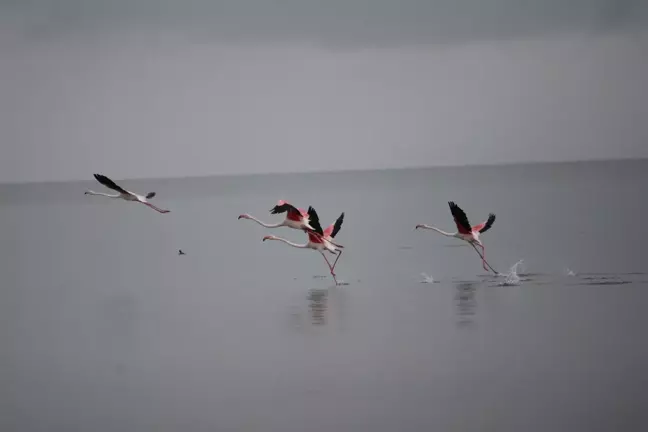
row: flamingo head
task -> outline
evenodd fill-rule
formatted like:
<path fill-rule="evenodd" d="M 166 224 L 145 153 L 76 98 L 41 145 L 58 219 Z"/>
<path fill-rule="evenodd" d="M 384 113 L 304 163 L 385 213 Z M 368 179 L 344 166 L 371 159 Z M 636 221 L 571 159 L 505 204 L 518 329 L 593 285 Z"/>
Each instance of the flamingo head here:
<path fill-rule="evenodd" d="M 271 240 L 276 240 L 277 238 L 276 236 L 272 235 L 268 235 L 263 237 L 262 241 Z"/>
<path fill-rule="evenodd" d="M 246 214 L 242 214 L 238 216 L 239 221 L 241 219 L 250 219 L 250 215 Z"/>
<path fill-rule="evenodd" d="M 417 229 L 422 228 L 425 226 L 422 224 L 417 224 L 414 229 L 416 230 Z"/>

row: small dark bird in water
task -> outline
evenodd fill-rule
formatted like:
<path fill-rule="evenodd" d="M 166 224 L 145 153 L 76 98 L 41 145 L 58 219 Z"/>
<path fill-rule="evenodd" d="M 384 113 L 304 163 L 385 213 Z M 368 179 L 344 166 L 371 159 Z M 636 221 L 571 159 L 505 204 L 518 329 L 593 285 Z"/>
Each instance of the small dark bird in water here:
<path fill-rule="evenodd" d="M 187 255 L 180 249 L 179 248 L 178 255 Z"/>

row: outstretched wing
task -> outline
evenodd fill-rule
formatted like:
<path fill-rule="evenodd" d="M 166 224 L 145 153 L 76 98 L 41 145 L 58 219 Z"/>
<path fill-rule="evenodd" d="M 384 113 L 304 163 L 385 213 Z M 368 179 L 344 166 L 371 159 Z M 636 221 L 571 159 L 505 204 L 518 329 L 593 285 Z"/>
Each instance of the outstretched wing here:
<path fill-rule="evenodd" d="M 99 174 L 94 174 L 95 179 L 100 183 L 106 187 L 108 188 L 124 194 L 129 194 L 129 192 L 119 186 L 113 181 L 109 178 L 103 175 Z"/>
<path fill-rule="evenodd" d="M 331 238 L 335 238 L 335 237 L 340 230 L 344 220 L 344 211 L 338 218 L 335 222 L 335 223 L 330 225 L 324 232 L 325 237 L 326 236 L 330 236 Z"/>
<path fill-rule="evenodd" d="M 290 204 L 282 201 L 277 205 L 270 210 L 270 213 L 273 214 L 287 213 L 287 217 L 292 220 L 299 221 L 302 216 L 301 212 L 297 208 Z"/>
<path fill-rule="evenodd" d="M 455 222 L 457 226 L 459 233 L 464 234 L 469 234 L 472 232 L 472 228 L 464 211 L 452 201 L 448 203 Z"/>
<path fill-rule="evenodd" d="M 491 213 L 490 213 L 487 220 L 477 225 L 472 228 L 473 231 L 478 231 L 479 233 L 483 233 L 489 230 L 492 226 L 496 218 L 495 214 Z"/>
<path fill-rule="evenodd" d="M 308 211 L 309 219 L 309 223 L 315 232 L 320 235 L 323 235 L 323 231 L 321 226 L 320 223 L 318 215 L 314 208 L 311 206 L 309 206 Z"/>

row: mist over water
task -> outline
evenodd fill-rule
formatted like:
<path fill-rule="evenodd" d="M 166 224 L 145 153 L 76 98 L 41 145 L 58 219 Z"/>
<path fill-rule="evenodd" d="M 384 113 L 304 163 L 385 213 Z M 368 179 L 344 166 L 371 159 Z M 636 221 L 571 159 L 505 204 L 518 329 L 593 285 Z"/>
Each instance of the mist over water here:
<path fill-rule="evenodd" d="M 313 0 L 271 2 L 259 0 L 217 1 L 188 0 L 181 2 L 147 0 L 115 1 L 108 3 L 99 0 L 61 1 L 54 4 L 45 0 L 35 0 L 28 3 L 3 2 L 0 6 L 6 21 L 21 29 L 25 36 L 38 39 L 65 36 L 76 33 L 91 35 L 136 28 L 149 32 L 168 32 L 200 37 L 203 41 L 257 43 L 290 43 L 295 41 L 319 44 L 340 49 L 373 46 L 402 46 L 419 43 L 461 43 L 479 40 L 519 38 L 576 32 L 587 33 L 628 30 L 643 27 L 648 23 L 648 6 L 640 0 L 551 0 L 521 2 L 512 0 L 449 0 L 426 2 L 414 0 L 390 1 L 336 0 L 323 3 Z"/>
<path fill-rule="evenodd" d="M 645 257 L 631 227 L 647 209 L 640 197 L 648 180 L 648 163 L 640 161 L 412 170 L 121 182 L 128 190 L 158 192 L 154 202 L 173 211 L 163 216 L 144 206 L 82 195 L 91 182 L 0 187 L 1 288 L 0 293 L 0 380 L 0 428 L 4 431 L 134 431 L 151 430 L 376 431 L 413 430 L 583 431 L 642 430 L 648 426 L 643 387 L 648 350 L 642 340 L 648 296 Z M 335 288 L 318 253 L 260 240 L 270 233 L 301 243 L 303 234 L 286 228 L 269 230 L 236 217 L 245 211 L 269 222 L 278 219 L 267 211 L 280 199 L 316 208 L 325 226 L 345 211 L 345 222 L 336 239 L 346 247 L 335 273 L 350 285 Z M 450 231 L 455 228 L 446 202 L 452 200 L 461 206 L 474 224 L 493 212 L 498 216 L 493 228 L 482 236 L 490 263 L 501 273 L 523 258 L 516 286 L 500 286 L 507 278 L 486 273 L 471 247 L 451 247 L 461 242 L 432 233 L 412 230 L 417 223 L 428 223 Z M 421 273 L 432 276 L 436 283 L 421 283 Z M 567 277 L 565 266 L 578 271 Z"/>
<path fill-rule="evenodd" d="M 648 157 L 647 137 L 648 63 L 648 2 L 627 0 L 517 0 L 292 1 L 238 0 L 234 1 L 99 0 L 0 2 L 0 126 L 5 147 L 0 163 L 0 183 L 82 180 L 97 170 L 119 178 L 174 178 L 228 174 L 278 173 L 482 164 Z"/>

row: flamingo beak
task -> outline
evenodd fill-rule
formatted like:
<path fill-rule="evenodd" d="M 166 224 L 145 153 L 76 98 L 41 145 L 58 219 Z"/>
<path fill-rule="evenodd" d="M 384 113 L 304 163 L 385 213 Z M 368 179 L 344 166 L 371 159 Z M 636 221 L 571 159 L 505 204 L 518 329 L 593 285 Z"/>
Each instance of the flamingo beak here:
<path fill-rule="evenodd" d="M 266 236 L 264 237 L 263 237 L 262 241 L 266 241 L 267 240 L 272 239 L 272 236 Z"/>
<path fill-rule="evenodd" d="M 418 229 L 423 226 L 419 224 L 415 226 L 414 230 Z"/>

